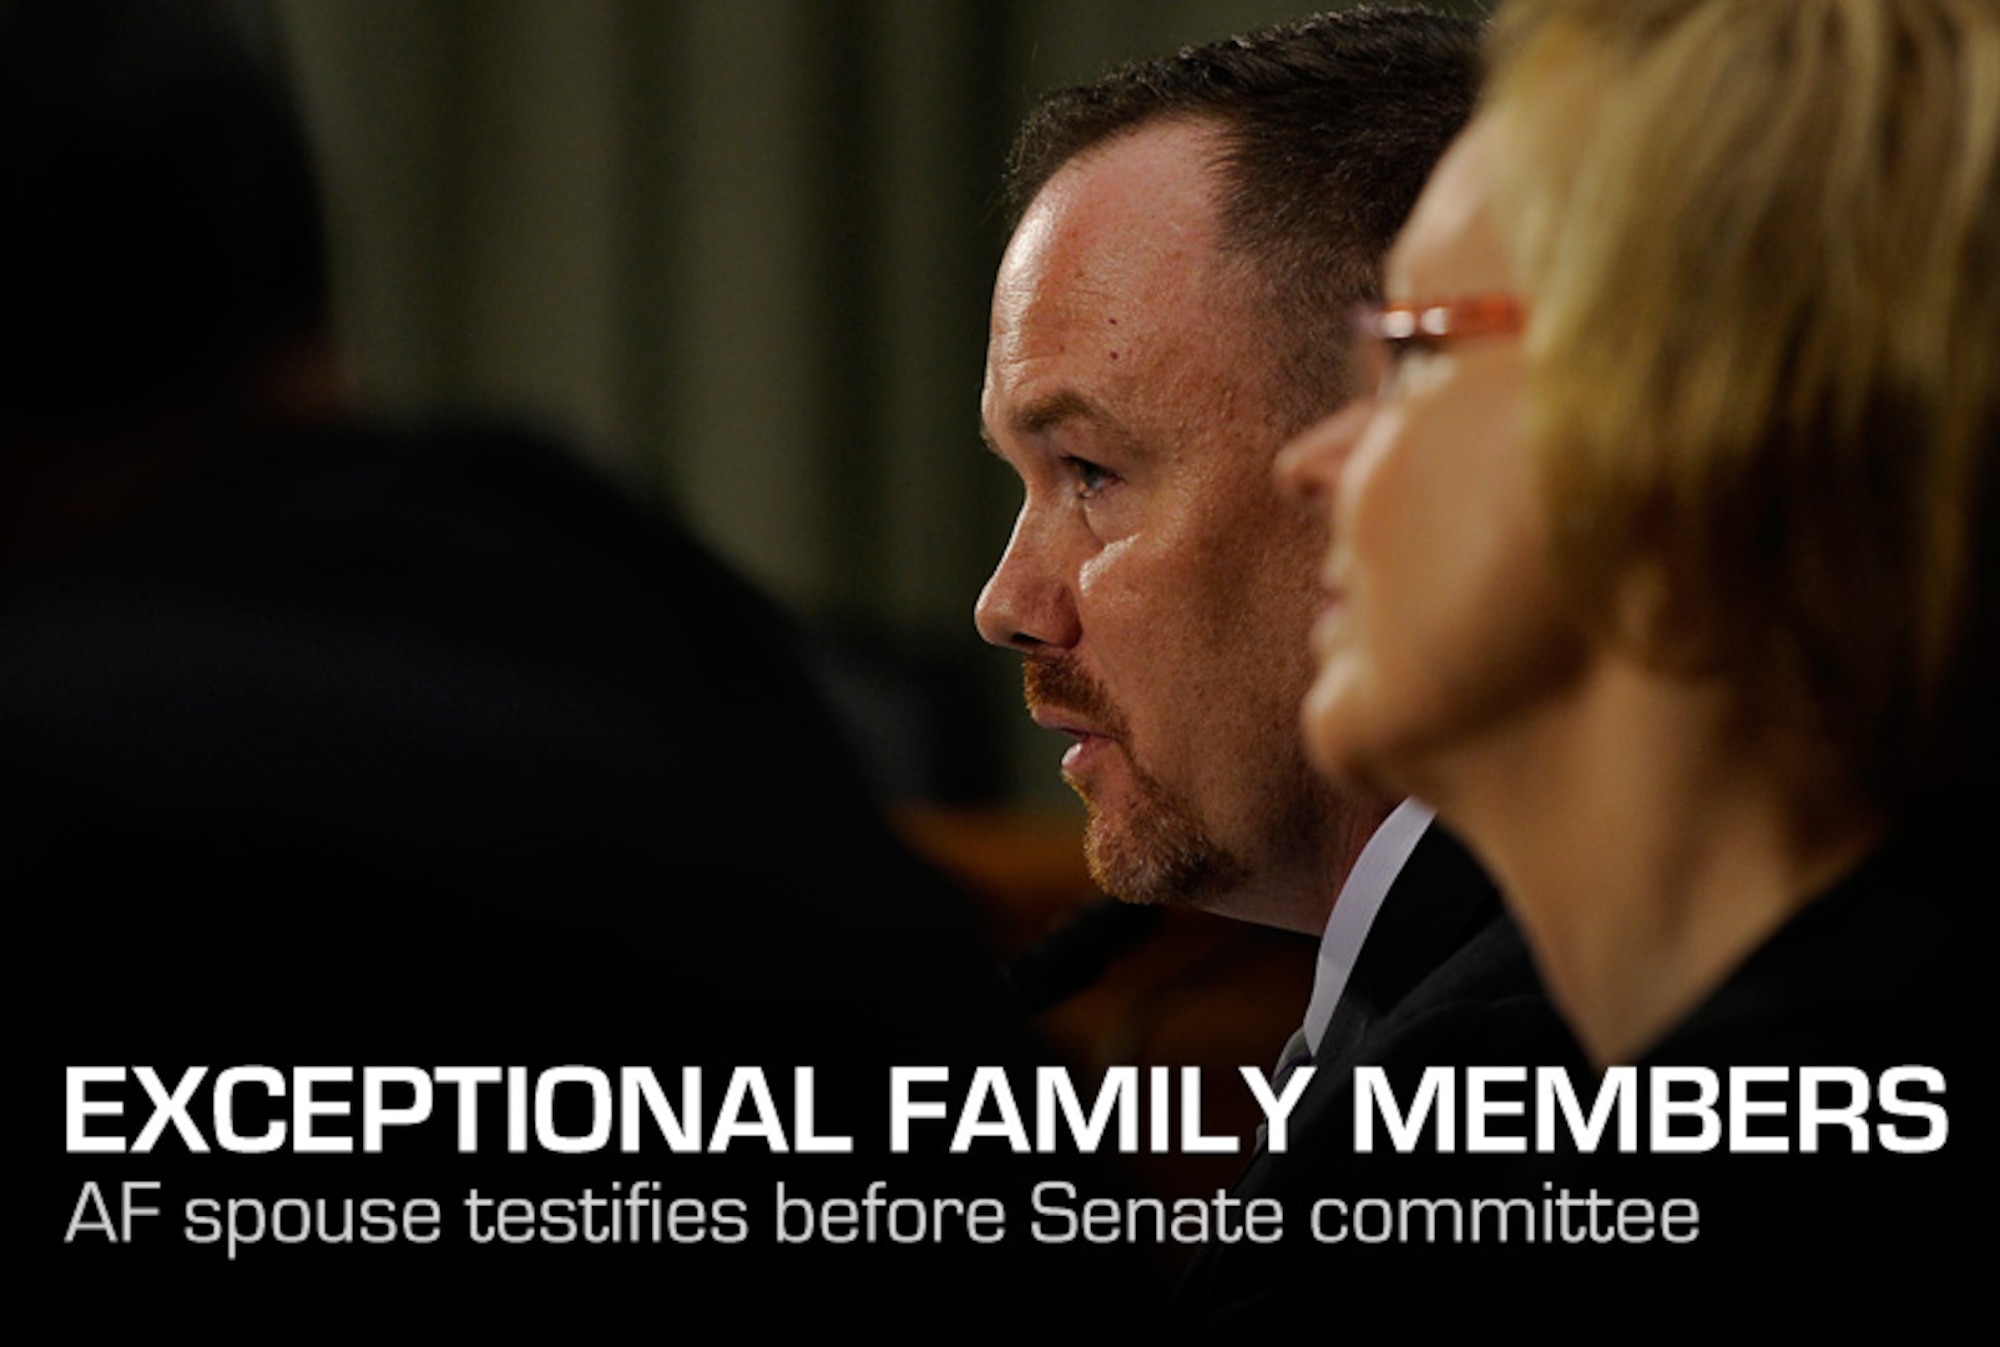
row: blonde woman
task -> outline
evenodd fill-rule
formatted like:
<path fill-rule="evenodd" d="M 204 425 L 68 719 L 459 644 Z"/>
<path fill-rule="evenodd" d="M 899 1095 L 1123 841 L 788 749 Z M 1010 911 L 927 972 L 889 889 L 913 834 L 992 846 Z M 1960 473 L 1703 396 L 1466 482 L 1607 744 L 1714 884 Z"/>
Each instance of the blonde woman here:
<path fill-rule="evenodd" d="M 1522 0 L 1502 12 L 1484 110 L 1433 179 L 1388 267 L 1389 304 L 1358 323 L 1374 392 L 1287 449 L 1279 471 L 1330 511 L 1334 536 L 1304 727 L 1315 762 L 1338 777 L 1425 799 L 1469 842 L 1509 897 L 1554 999 L 1596 1065 L 1716 1067 L 1721 1131 L 1707 1151 L 1610 1168 L 1600 1155 L 1550 1167 L 1551 1182 L 1604 1178 L 1710 1200 L 1699 1239 L 1592 1268 L 1598 1291 L 1699 1257 L 1785 1307 L 1935 1306 L 1882 1271 L 1929 1276 L 1954 1254 L 1950 1211 L 1991 1188 L 1957 1187 L 1991 1131 L 1986 971 L 1995 960 L 1988 848 L 2000 629 L 2000 7 L 1991 0 Z M 1867 1089 L 1859 1126 L 1809 1127 L 1804 1066 Z M 1811 1286 L 1768 1250 L 1811 1251 Z"/>

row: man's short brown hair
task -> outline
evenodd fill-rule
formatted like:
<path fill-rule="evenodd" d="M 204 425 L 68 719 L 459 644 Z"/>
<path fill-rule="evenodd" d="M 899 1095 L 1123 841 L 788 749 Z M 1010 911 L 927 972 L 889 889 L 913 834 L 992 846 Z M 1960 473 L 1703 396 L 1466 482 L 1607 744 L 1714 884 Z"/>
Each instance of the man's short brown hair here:
<path fill-rule="evenodd" d="M 1280 378 L 1279 423 L 1295 432 L 1331 411 L 1352 392 L 1344 362 L 1346 315 L 1355 302 L 1379 295 L 1381 263 L 1439 157 L 1465 124 L 1475 102 L 1480 64 L 1480 27 L 1470 20 L 1421 8 L 1363 7 L 1321 15 L 1123 66 L 1090 83 L 1047 95 L 1021 125 L 1010 158 L 1006 193 L 1014 222 L 1063 165 L 1145 127 L 1177 120 L 1214 126 L 1219 132 L 1215 184 L 1224 251 L 1247 264 Z"/>

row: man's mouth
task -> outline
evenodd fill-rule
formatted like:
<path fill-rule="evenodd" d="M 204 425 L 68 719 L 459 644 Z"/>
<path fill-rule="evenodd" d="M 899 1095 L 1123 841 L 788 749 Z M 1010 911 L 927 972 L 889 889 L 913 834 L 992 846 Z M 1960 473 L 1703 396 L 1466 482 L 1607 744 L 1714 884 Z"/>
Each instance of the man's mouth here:
<path fill-rule="evenodd" d="M 1031 709 L 1031 717 L 1040 727 L 1066 735 L 1075 741 L 1064 754 L 1061 763 L 1064 774 L 1074 773 L 1098 750 L 1111 742 L 1109 736 L 1083 717 L 1059 709 L 1038 706 Z"/>
<path fill-rule="evenodd" d="M 1068 735 L 1080 741 L 1092 737 L 1102 737 L 1102 731 L 1098 729 L 1083 716 L 1057 708 L 1036 705 L 1030 710 L 1031 717 L 1037 725 L 1045 729 Z"/>
<path fill-rule="evenodd" d="M 1040 727 L 1067 735 L 1075 741 L 1062 757 L 1064 777 L 1074 779 L 1094 759 L 1115 746 L 1123 736 L 1122 722 L 1101 687 L 1072 662 L 1031 658 L 1024 662 L 1024 696 L 1032 719 Z"/>

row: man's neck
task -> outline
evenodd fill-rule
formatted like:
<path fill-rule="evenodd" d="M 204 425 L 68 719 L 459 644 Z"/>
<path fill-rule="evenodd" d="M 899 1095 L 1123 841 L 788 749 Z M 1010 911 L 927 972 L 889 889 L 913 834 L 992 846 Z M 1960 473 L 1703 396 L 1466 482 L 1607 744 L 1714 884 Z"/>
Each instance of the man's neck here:
<path fill-rule="evenodd" d="M 1335 802 L 1315 845 L 1301 848 L 1299 856 L 1286 864 L 1266 866 L 1247 881 L 1202 904 L 1205 909 L 1223 916 L 1318 937 L 1323 934 L 1337 897 L 1371 838 L 1396 806 L 1396 802 L 1342 799 Z"/>

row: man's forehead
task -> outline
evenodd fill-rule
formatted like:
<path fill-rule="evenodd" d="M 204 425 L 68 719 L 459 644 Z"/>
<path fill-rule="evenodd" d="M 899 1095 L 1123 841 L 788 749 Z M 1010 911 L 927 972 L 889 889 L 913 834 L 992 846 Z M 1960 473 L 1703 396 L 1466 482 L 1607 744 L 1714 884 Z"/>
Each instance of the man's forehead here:
<path fill-rule="evenodd" d="M 1191 188 L 1207 200 L 1222 143 L 1222 129 L 1218 123 L 1193 117 L 1164 117 L 1145 122 L 1087 146 L 1070 157 L 1051 176 L 1031 204 L 1106 194 L 1132 194 L 1142 199 Z"/>
<path fill-rule="evenodd" d="M 1261 403 L 1262 373 L 1248 344 L 1252 320 L 1221 264 L 1214 187 L 1216 129 L 1184 121 L 1151 125 L 1073 158 L 1038 193 L 1018 227 L 996 280 L 982 411 L 988 436 L 1030 435 L 1060 426 L 1088 431 L 1094 446 L 1122 445 L 1128 466 L 1146 458 L 1173 459 L 1205 438 L 1193 430 L 1226 413 L 1248 413 Z"/>
<path fill-rule="evenodd" d="M 1217 131 L 1198 122 L 1172 121 L 1149 125 L 1079 153 L 1058 170 L 1032 201 L 1010 243 L 1001 281 L 1013 278 L 1084 291 L 1114 283 L 1123 274 L 1146 269 L 1199 270 L 1217 244 L 1213 159 Z"/>

